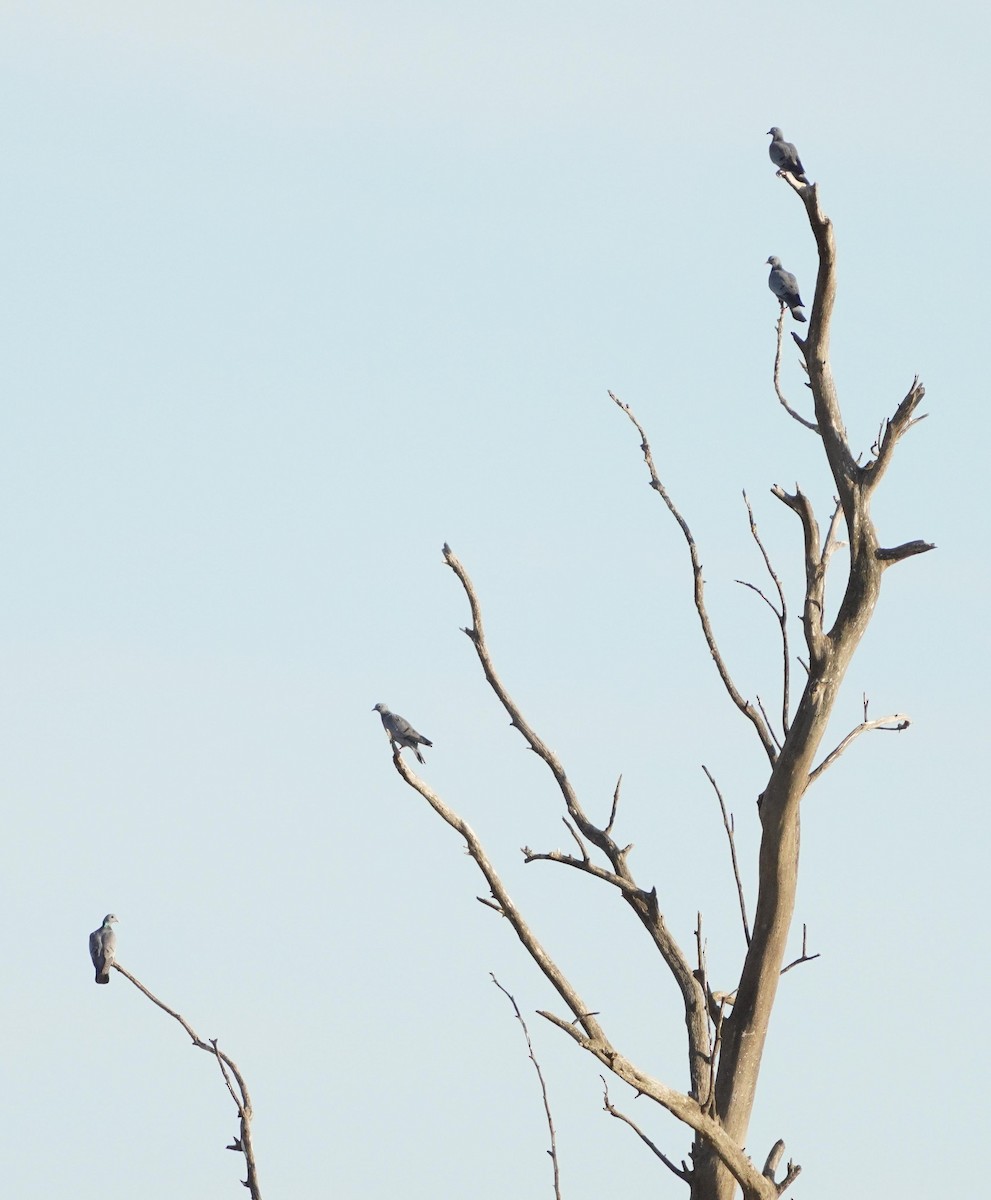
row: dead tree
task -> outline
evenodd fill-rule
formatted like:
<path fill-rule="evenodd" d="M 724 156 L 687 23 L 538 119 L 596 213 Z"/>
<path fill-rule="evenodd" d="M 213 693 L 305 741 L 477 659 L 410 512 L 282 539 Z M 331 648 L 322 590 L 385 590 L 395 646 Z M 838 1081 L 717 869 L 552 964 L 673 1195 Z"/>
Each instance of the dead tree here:
<path fill-rule="evenodd" d="M 808 788 L 860 734 L 877 729 L 904 729 L 909 722 L 899 714 L 869 721 L 865 701 L 864 718 L 835 748 L 821 756 L 821 745 L 846 671 L 874 612 L 886 569 L 933 546 L 919 540 L 891 547 L 880 544 L 870 505 L 903 434 L 922 417 L 915 414 L 925 392 L 917 377 L 883 427 L 867 461 L 862 464 L 849 446 L 829 361 L 829 333 L 836 292 L 834 227 L 821 209 L 818 186 L 782 176 L 803 203 L 818 250 L 819 268 L 807 338 L 793 335 L 808 379 L 815 420 L 802 417 L 786 400 L 779 385 L 784 321 L 779 321 L 774 383 L 779 400 L 793 417 L 820 439 L 835 487 L 837 502 L 823 536 L 810 499 L 796 486 L 793 494 L 776 485 L 771 492 L 799 518 L 804 542 L 805 585 L 801 621 L 807 654 L 805 686 L 793 713 L 789 702 L 791 654 L 784 592 L 751 518 L 751 531 L 764 559 L 777 599 L 760 592 L 780 620 L 783 666 L 781 713 L 774 718 L 739 692 L 719 647 L 705 603 L 701 564 L 693 534 L 660 479 L 644 429 L 628 406 L 611 397 L 637 429 L 652 486 L 677 522 L 688 545 L 694 579 L 694 600 L 707 646 L 729 698 L 752 728 L 768 761 L 768 776 L 758 805 L 761 828 L 756 909 L 750 927 L 736 863 L 732 824 L 717 789 L 733 855 L 747 946 L 737 985 L 729 995 L 710 990 L 700 927 L 694 962 L 668 931 L 656 890 L 638 883 L 628 863 L 628 849 L 612 837 L 619 799 L 618 784 L 608 824 L 599 828 L 589 819 L 560 761 L 527 721 L 497 674 L 486 640 L 478 596 L 463 565 L 446 544 L 443 558 L 459 579 L 471 609 L 471 623 L 466 629 L 487 681 L 527 744 L 548 767 L 561 795 L 577 853 L 523 851 L 526 861 L 551 860 L 590 875 L 617 889 L 667 965 L 680 992 L 685 1011 L 688 1087 L 683 1092 L 657 1079 L 625 1057 L 598 1014 L 593 1013 L 517 909 L 474 831 L 394 752 L 395 769 L 463 839 L 489 886 L 488 904 L 506 917 L 526 950 L 560 996 L 567 1013 L 540 1013 L 611 1073 L 670 1112 L 695 1132 L 689 1163 L 672 1161 L 605 1097 L 605 1110 L 626 1121 L 669 1169 L 689 1186 L 691 1200 L 732 1200 L 739 1190 L 746 1200 L 770 1200 L 784 1194 L 801 1169 L 790 1161 L 778 1175 L 785 1142 L 776 1142 L 762 1162 L 754 1163 L 744 1150 L 772 1008 L 785 957 L 794 912 L 799 860 L 800 805 Z M 841 602 L 828 628 L 824 601 L 826 577 L 843 529 L 850 561 Z"/>
<path fill-rule="evenodd" d="M 237 1109 L 239 1124 L 239 1132 L 226 1149 L 242 1154 L 245 1161 L 246 1179 L 240 1182 L 248 1191 L 252 1200 L 262 1200 L 252 1137 L 252 1105 L 246 1082 L 237 1064 L 224 1052 L 219 1049 L 218 1039 L 203 1040 L 183 1015 L 170 1007 L 155 995 L 136 977 L 117 962 L 112 962 L 112 967 L 127 979 L 152 1002 L 178 1022 L 190 1037 L 194 1047 L 206 1052 L 215 1058 L 224 1081 Z"/>

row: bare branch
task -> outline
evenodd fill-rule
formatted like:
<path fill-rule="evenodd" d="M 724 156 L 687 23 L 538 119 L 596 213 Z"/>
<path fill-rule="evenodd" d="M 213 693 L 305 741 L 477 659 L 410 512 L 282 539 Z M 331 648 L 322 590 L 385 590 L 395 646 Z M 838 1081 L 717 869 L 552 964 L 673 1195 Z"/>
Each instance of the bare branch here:
<path fill-rule="evenodd" d="M 612 1116 L 622 1121 L 629 1126 L 662 1163 L 680 1179 L 687 1182 L 691 1180 L 691 1174 L 683 1160 L 680 1168 L 656 1146 L 654 1142 L 627 1116 L 620 1111 L 610 1102 L 607 1083 L 605 1077 L 600 1075 L 603 1084 L 604 1092 L 603 1108 Z"/>
<path fill-rule="evenodd" d="M 571 867 L 609 883 L 625 893 L 643 894 L 633 881 L 624 878 L 584 858 L 579 859 L 559 851 L 535 852 L 528 846 L 524 846 L 521 851 L 527 864 L 537 861 L 553 862 Z"/>
<path fill-rule="evenodd" d="M 890 463 L 897 442 L 910 428 L 925 417 L 914 418 L 915 411 L 925 395 L 925 389 L 916 375 L 907 394 L 899 404 L 894 414 L 885 424 L 884 432 L 880 439 L 876 459 L 864 468 L 866 489 L 870 492 L 876 488 Z"/>
<path fill-rule="evenodd" d="M 747 916 L 744 891 L 740 874 L 735 844 L 735 832 L 733 823 L 729 815 L 721 792 L 712 774 L 707 767 L 703 764 L 702 768 L 714 790 L 718 800 L 729 845 L 734 876 L 736 884 L 741 915 L 746 941 L 749 947 L 751 939 L 749 924 Z"/>
<path fill-rule="evenodd" d="M 779 1139 L 772 1147 L 766 1159 L 762 1174 L 768 1179 L 774 1182 L 775 1173 L 785 1148 L 784 1140 Z M 782 1195 L 795 1180 L 801 1172 L 801 1167 L 789 1161 L 785 1178 L 779 1183 L 774 1183 L 778 1196 Z"/>
<path fill-rule="evenodd" d="M 489 972 L 495 986 L 507 996 L 513 1008 L 516 1017 L 522 1027 L 527 1045 L 529 1058 L 533 1065 L 539 1080 L 545 1113 L 549 1131 L 551 1147 L 548 1152 L 553 1164 L 554 1193 L 557 1200 L 561 1199 L 559 1163 L 556 1140 L 556 1136 L 545 1079 L 535 1053 L 526 1023 L 514 998 L 508 990 L 503 987 L 494 974 Z"/>
<path fill-rule="evenodd" d="M 782 747 L 782 742 L 777 736 L 774 730 L 760 695 L 756 693 L 755 697 L 758 707 L 767 725 L 775 744 L 779 753 Z"/>
<path fill-rule="evenodd" d="M 886 566 L 913 556 L 928 552 L 936 548 L 935 544 L 919 540 L 915 540 L 890 548 L 878 548 L 875 552 L 875 557 Z"/>
<path fill-rule="evenodd" d="M 612 1046 L 594 1012 L 585 1004 L 564 973 L 548 955 L 513 902 L 473 830 L 457 813 L 450 809 L 424 781 L 416 776 L 397 750 L 393 755 L 393 764 L 400 777 L 426 800 L 436 813 L 466 841 L 469 855 L 473 858 L 522 944 L 574 1016 L 573 1023 L 542 1009 L 539 1014 L 559 1028 L 609 1070 L 639 1092 L 648 1096 L 700 1135 L 711 1147 L 748 1196 L 763 1197 L 762 1178 L 747 1155 L 717 1119 L 705 1112 L 695 1097 L 678 1091 L 642 1071 Z M 689 1026 L 691 1047 L 690 1064 L 693 1082 L 701 1077 L 696 1059 L 708 1045 L 707 1032 L 697 1033 L 695 1010 L 686 1006 L 686 1022 Z M 657 912 L 656 900 L 634 899 L 633 907 L 640 905 L 651 914 L 657 936 L 668 936 Z M 703 996 L 701 1003 L 701 1018 L 704 1024 L 708 1016 Z M 692 975 L 692 995 L 700 989 Z"/>
<path fill-rule="evenodd" d="M 800 956 L 783 967 L 780 972 L 782 976 L 793 968 L 806 962 L 813 961 L 822 955 L 818 953 L 810 955 L 807 950 L 807 926 L 803 922 L 802 947 L 802 951 Z"/>
<path fill-rule="evenodd" d="M 785 1142 L 780 1138 L 772 1147 L 767 1156 L 762 1173 L 766 1178 L 773 1179 L 778 1164 L 783 1154 L 785 1147 Z"/>
<path fill-rule="evenodd" d="M 567 817 L 562 817 L 562 821 L 576 842 L 583 859 L 586 863 L 590 862 L 590 857 L 586 845 L 578 832 Z"/>
<path fill-rule="evenodd" d="M 829 652 L 829 644 L 823 632 L 824 604 L 824 585 L 827 561 L 820 547 L 820 531 L 811 502 L 801 491 L 796 482 L 795 494 L 789 494 L 779 485 L 772 486 L 771 493 L 798 515 L 802 523 L 805 547 L 806 591 L 803 612 L 804 631 L 810 654 L 810 664 L 817 669 L 821 669 Z"/>
<path fill-rule="evenodd" d="M 790 681 L 791 659 L 788 636 L 788 614 L 786 597 L 781 580 L 771 562 L 770 557 L 760 536 L 749 500 L 745 490 L 743 496 L 747 510 L 750 532 L 762 556 L 767 572 L 775 586 L 779 601 L 779 609 L 768 602 L 778 619 L 782 642 L 783 672 L 782 695 L 782 732 L 786 737 L 789 729 Z"/>
<path fill-rule="evenodd" d="M 512 925 L 519 939 L 534 961 L 580 1023 L 592 1044 L 607 1044 L 603 1029 L 588 1015 L 589 1009 L 568 979 L 539 942 L 513 901 L 488 857 L 479 839 L 467 822 L 445 804 L 425 782 L 414 774 L 398 751 L 393 754 L 393 763 L 398 773 L 411 788 L 418 792 L 444 821 L 465 839 L 469 856 L 474 859 L 490 888 L 492 896 Z"/>
<path fill-rule="evenodd" d="M 610 817 L 604 831 L 608 834 L 612 832 L 617 813 L 620 796 L 620 789 L 622 781 L 622 774 L 620 774 L 617 781 L 612 802 Z"/>
<path fill-rule="evenodd" d="M 641 437 L 641 447 L 651 478 L 651 485 L 660 496 L 681 529 L 689 549 L 694 579 L 694 600 L 707 645 L 725 689 L 735 705 L 752 723 L 771 763 L 775 762 L 777 751 L 772 737 L 762 717 L 753 704 L 743 698 L 733 681 L 717 644 L 704 600 L 704 580 L 696 542 L 686 521 L 675 505 L 659 477 L 653 459 L 652 452 L 643 427 L 630 407 L 610 391 L 609 395 L 618 408 L 625 413 Z"/>
<path fill-rule="evenodd" d="M 240 1129 L 240 1135 L 228 1149 L 242 1153 L 246 1162 L 247 1179 L 241 1182 L 249 1191 L 253 1200 L 262 1200 L 251 1133 L 252 1107 L 250 1096 L 245 1080 L 235 1062 L 225 1053 L 220 1051 L 215 1038 L 205 1042 L 182 1015 L 159 999 L 139 980 L 116 961 L 111 965 L 157 1006 L 177 1021 L 189 1036 L 193 1046 L 212 1055 L 218 1063 L 224 1080 L 238 1110 Z M 237 1083 L 237 1090 L 232 1086 L 231 1075 Z"/>
<path fill-rule="evenodd" d="M 443 549 L 445 562 L 457 576 L 469 601 L 473 624 L 466 632 L 472 642 L 486 678 L 514 725 L 552 772 L 562 795 L 569 816 L 583 836 L 604 854 L 617 877 L 625 882 L 621 893 L 645 928 L 672 974 L 681 992 L 689 1031 L 689 1066 L 694 1086 L 701 1087 L 701 1079 L 696 1077 L 707 1054 L 708 1038 L 704 997 L 697 985 L 686 957 L 668 928 L 658 907 L 655 891 L 647 892 L 637 886 L 626 861 L 631 846 L 619 847 L 609 832 L 595 826 L 586 815 L 560 761 L 530 726 L 498 677 L 485 638 L 480 603 L 465 569 L 446 543 Z M 394 764 L 403 777 L 432 803 L 438 813 L 450 812 L 438 801 L 431 800 L 425 787 L 394 753 Z M 448 823 L 458 827 L 448 816 L 443 816 Z"/>
<path fill-rule="evenodd" d="M 904 731 L 911 725 L 911 718 L 902 714 L 893 714 L 871 721 L 863 721 L 847 734 L 843 739 L 808 776 L 808 784 L 812 783 L 839 758 L 852 742 L 864 733 L 876 730 L 898 732 Z"/>
<path fill-rule="evenodd" d="M 784 319 L 786 308 L 783 304 L 776 327 L 777 333 L 777 344 L 773 372 L 773 381 L 775 392 L 780 403 L 790 416 L 811 431 L 818 433 L 819 429 L 815 422 L 806 419 L 793 409 L 784 395 L 780 383 L 780 369 L 782 358 Z"/>
<path fill-rule="evenodd" d="M 783 1180 L 776 1184 L 777 1191 L 779 1196 L 783 1194 L 795 1181 L 801 1173 L 802 1169 L 800 1165 L 796 1164 L 789 1160 L 787 1167 L 787 1172 Z"/>

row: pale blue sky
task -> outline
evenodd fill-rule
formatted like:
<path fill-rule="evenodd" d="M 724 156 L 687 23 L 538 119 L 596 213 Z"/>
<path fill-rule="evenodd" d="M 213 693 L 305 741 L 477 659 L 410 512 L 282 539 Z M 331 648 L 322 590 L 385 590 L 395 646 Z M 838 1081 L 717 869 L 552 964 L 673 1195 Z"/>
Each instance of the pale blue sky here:
<path fill-rule="evenodd" d="M 462 633 L 468 609 L 439 552 L 446 539 L 475 576 L 499 670 L 532 721 L 562 757 L 591 814 L 605 815 L 617 774 L 625 775 L 619 834 L 686 948 L 702 909 L 717 986 L 731 986 L 742 943 L 718 811 L 699 764 L 713 769 L 735 814 L 750 884 L 763 755 L 720 689 L 696 625 L 683 541 L 647 485 L 634 431 L 606 399 L 610 387 L 635 407 L 701 547 L 713 617 L 740 688 L 774 703 L 778 658 L 773 622 L 736 578 L 761 579 L 739 494 L 745 488 L 797 609 L 800 528 L 767 489 L 800 481 L 825 516 L 832 490 L 813 437 L 783 415 L 770 388 L 776 315 L 764 260 L 777 253 L 812 298 L 816 255 L 800 203 L 772 173 L 764 130 L 776 123 L 795 141 L 836 225 L 841 269 L 832 354 L 851 440 L 865 449 L 919 372 L 931 417 L 905 440 L 875 505 L 884 541 L 935 540 L 939 551 L 889 571 L 876 621 L 848 677 L 833 740 L 857 722 L 864 691 L 874 713 L 909 712 L 911 731 L 861 740 L 806 799 L 799 913 L 821 958 L 783 981 L 749 1145 L 756 1159 L 780 1136 L 805 1169 L 795 1195 L 928 1199 L 944 1190 L 946 1163 L 987 1129 L 983 1103 L 947 1103 L 991 1067 L 977 999 L 986 994 L 987 820 L 982 740 L 987 719 L 986 393 L 988 14 L 982 5 L 670 6 L 646 3 L 0 3 L 4 243 L 0 293 L 4 810 L 0 889 L 12 928 L 3 980 L 2 1185 L 17 1200 L 238 1195 L 234 1110 L 211 1061 L 120 977 L 94 987 L 85 938 L 108 909 L 119 914 L 120 961 L 238 1060 L 252 1089 L 261 1182 L 267 1197 L 550 1197 L 540 1099 L 510 1008 L 488 979 L 492 969 L 528 1013 L 556 1002 L 500 921 L 473 899 L 483 888 L 457 840 L 396 778 L 373 704 L 384 700 L 435 740 L 423 775 L 482 835 L 518 901 L 626 1053 L 674 1086 L 686 1086 L 678 995 L 614 897 L 556 867 L 520 864 L 519 847 L 564 845 L 556 792 L 494 702 Z M 530 1027 L 549 1082 L 567 1198 L 685 1192 L 602 1108 L 596 1067 L 536 1016 Z M 679 1159 L 689 1136 L 616 1084 L 612 1096 Z M 785 386 L 801 405 L 801 374 L 789 353 Z"/>

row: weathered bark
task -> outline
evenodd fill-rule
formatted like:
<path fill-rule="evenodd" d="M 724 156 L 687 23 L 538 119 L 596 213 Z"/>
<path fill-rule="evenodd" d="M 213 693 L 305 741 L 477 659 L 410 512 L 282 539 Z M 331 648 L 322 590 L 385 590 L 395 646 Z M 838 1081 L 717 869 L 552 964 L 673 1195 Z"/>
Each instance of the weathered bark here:
<path fill-rule="evenodd" d="M 815 409 L 816 425 L 834 479 L 847 530 L 850 563 L 845 592 L 835 621 L 828 633 L 822 630 L 826 559 L 819 549 L 819 531 L 807 498 L 775 489 L 775 494 L 800 516 L 804 527 L 807 579 L 804 619 L 810 672 L 802 698 L 772 769 L 760 803 L 762 834 L 759 862 L 759 893 L 753 928 L 732 1012 L 724 1023 L 716 1083 L 715 1115 L 736 1144 L 744 1145 L 753 1108 L 762 1057 L 794 912 L 800 849 L 800 807 L 847 668 L 867 628 L 878 600 L 883 569 L 899 558 L 933 548 L 919 541 L 906 553 L 880 550 L 869 502 L 899 436 L 913 423 L 913 414 L 925 391 L 917 380 L 891 420 L 875 460 L 860 468 L 848 444 L 828 356 L 830 322 L 836 293 L 836 252 L 832 225 L 820 208 L 817 185 L 802 186 L 788 179 L 805 204 L 819 254 L 819 273 L 807 340 L 794 336 L 805 360 Z M 738 1184 L 711 1142 L 696 1138 L 691 1200 L 732 1200 Z"/>

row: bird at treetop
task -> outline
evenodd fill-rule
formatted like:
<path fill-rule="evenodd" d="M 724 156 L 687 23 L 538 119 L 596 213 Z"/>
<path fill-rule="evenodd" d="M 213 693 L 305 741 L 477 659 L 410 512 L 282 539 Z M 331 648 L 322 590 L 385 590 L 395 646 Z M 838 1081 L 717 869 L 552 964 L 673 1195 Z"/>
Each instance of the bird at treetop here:
<path fill-rule="evenodd" d="M 800 182 L 804 184 L 809 184 L 795 145 L 784 140 L 782 132 L 779 127 L 773 127 L 767 131 L 772 138 L 769 148 L 769 156 L 779 172 L 787 172 L 791 174 Z"/>
<path fill-rule="evenodd" d="M 782 267 L 780 259 L 775 256 L 770 256 L 766 262 L 772 267 L 768 280 L 768 286 L 779 301 L 782 307 L 788 307 L 794 320 L 805 323 L 807 318 L 800 310 L 804 307 L 800 296 L 796 277 Z"/>
<path fill-rule="evenodd" d="M 432 747 L 433 743 L 414 729 L 404 718 L 390 711 L 384 703 L 377 703 L 372 710 L 380 713 L 382 723 L 389 737 L 394 750 L 407 747 L 412 749 L 421 765 L 425 760 L 419 750 L 419 745 Z"/>
<path fill-rule="evenodd" d="M 119 921 L 115 914 L 110 913 L 105 916 L 101 927 L 90 934 L 89 939 L 89 948 L 91 957 L 95 970 L 95 983 L 100 984 L 108 984 L 110 977 L 110 968 L 115 959 L 116 941 L 116 935 L 112 928 L 112 923 Z"/>

